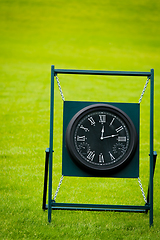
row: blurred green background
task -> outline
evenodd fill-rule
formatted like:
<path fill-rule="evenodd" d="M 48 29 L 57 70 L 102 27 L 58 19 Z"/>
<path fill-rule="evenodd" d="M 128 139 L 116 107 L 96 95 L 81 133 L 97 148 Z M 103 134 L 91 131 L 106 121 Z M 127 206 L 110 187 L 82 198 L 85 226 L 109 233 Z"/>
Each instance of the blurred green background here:
<path fill-rule="evenodd" d="M 159 190 L 160 183 L 159 176 L 159 161 L 157 161 L 154 183 L 154 228 L 149 229 L 148 215 L 139 214 L 70 212 L 56 211 L 52 214 L 52 223 L 48 226 L 47 219 L 47 212 L 41 210 L 43 190 L 43 182 L 45 150 L 49 145 L 50 69 L 52 64 L 57 68 L 101 70 L 138 71 L 149 71 L 153 67 L 155 71 L 155 149 L 158 154 L 160 145 L 159 138 L 160 134 L 159 125 L 160 115 L 159 111 L 160 103 L 160 70 L 159 66 L 160 46 L 160 2 L 156 0 L 151 1 L 145 0 L 126 0 L 122 1 L 98 0 L 74 0 L 45 1 L 39 0 L 0 0 L 0 104 L 1 108 L 0 121 L 0 159 L 1 169 L 0 180 L 1 184 L 0 211 L 1 239 L 128 239 L 128 235 L 132 239 L 158 239 L 160 221 L 159 216 L 160 211 Z M 100 77 L 60 75 L 59 77 L 66 100 L 118 101 L 123 102 L 138 102 L 142 90 L 147 78 Z M 117 204 L 144 203 L 136 181 L 101 179 L 71 179 L 65 178 L 58 201 L 83 202 L 101 202 L 106 203 L 111 202 Z M 146 192 L 148 183 L 149 123 L 149 85 L 142 101 L 141 114 L 141 133 L 140 137 L 141 149 L 140 175 Z M 55 156 L 53 191 L 55 191 L 61 175 L 61 147 L 62 125 L 62 101 L 56 85 L 55 102 L 55 140 L 54 144 Z"/>

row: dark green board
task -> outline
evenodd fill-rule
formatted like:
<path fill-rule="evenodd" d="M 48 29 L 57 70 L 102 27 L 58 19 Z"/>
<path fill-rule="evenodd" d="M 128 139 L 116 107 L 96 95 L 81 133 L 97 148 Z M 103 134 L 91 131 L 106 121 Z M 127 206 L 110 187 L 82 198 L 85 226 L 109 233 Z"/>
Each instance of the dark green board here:
<path fill-rule="evenodd" d="M 63 116 L 63 138 L 62 159 L 62 174 L 65 176 L 86 177 L 95 177 L 95 175 L 86 172 L 79 168 L 72 160 L 68 154 L 65 144 L 65 135 L 67 127 L 69 123 L 72 118 L 78 111 L 87 106 L 98 103 L 96 102 L 68 101 L 64 101 Z M 106 177 L 125 178 L 138 178 L 139 176 L 139 127 L 140 105 L 137 103 L 117 103 L 101 102 L 97 102 L 100 103 L 104 103 L 109 104 L 118 108 L 125 112 L 131 119 L 135 126 L 137 132 L 138 138 L 138 146 L 137 148 L 134 156 L 127 166 L 120 171 L 116 173 L 111 175 L 107 174 Z"/>

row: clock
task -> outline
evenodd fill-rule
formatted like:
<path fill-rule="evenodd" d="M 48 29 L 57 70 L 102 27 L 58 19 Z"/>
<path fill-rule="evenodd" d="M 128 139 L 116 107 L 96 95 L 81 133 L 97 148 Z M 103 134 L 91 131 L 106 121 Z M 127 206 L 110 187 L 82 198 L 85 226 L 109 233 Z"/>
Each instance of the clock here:
<path fill-rule="evenodd" d="M 112 173 L 119 171 L 127 165 L 132 159 L 135 153 L 138 143 L 138 139 L 136 130 L 134 125 L 132 121 L 128 115 L 120 109 L 114 106 L 107 104 L 92 104 L 82 109 L 75 114 L 70 121 L 67 127 L 65 138 L 65 142 L 68 153 L 75 164 L 79 167 L 85 171 L 89 173 L 93 173 L 99 175 L 104 175 Z"/>

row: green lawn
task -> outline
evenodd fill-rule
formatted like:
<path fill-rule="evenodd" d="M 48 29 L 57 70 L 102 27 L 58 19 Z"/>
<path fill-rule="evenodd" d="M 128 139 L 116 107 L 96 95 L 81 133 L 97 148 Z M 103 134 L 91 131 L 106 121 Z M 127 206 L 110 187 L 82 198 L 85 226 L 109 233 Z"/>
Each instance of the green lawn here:
<path fill-rule="evenodd" d="M 160 46 L 160 2 L 156 0 L 150 1 L 139 0 L 109 1 L 71 0 L 47 1 L 37 0 L 0 0 L 0 104 L 1 108 L 0 121 L 0 195 L 0 239 L 121 239 L 160 239 L 160 185 L 159 172 L 160 165 L 158 156 L 154 180 L 154 226 L 149 228 L 149 215 L 136 213 L 52 211 L 52 223 L 48 223 L 47 211 L 42 211 L 43 182 L 45 157 L 45 150 L 49 145 L 49 119 L 50 97 L 50 71 L 52 63 L 57 68 L 100 70 L 149 71 L 153 67 L 155 71 L 155 114 L 154 149 L 159 154 L 160 143 L 159 139 L 160 133 L 159 123 L 160 119 L 160 70 L 159 66 Z M 137 179 L 126 179 L 74 178 L 64 177 L 60 191 L 57 197 L 57 202 L 97 203 L 118 204 L 143 204 L 143 199 Z M 67 75 L 59 75 L 59 77 L 66 100 L 116 101 L 123 102 L 138 102 L 147 78 L 89 76 Z M 140 176 L 146 194 L 148 185 L 149 169 L 149 85 L 141 103 L 140 168 Z M 62 101 L 57 86 L 55 86 L 55 119 L 54 132 L 55 136 L 54 147 L 54 167 L 53 192 L 55 192 L 61 176 L 62 109 Z"/>

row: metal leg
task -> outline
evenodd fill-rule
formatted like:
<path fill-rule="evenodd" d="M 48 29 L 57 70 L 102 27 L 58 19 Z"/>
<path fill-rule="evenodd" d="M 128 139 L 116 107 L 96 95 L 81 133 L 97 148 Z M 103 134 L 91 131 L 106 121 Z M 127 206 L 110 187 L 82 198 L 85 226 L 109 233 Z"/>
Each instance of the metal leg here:
<path fill-rule="evenodd" d="M 48 172 L 49 155 L 49 148 L 47 148 L 45 152 L 46 152 L 45 165 L 44 181 L 44 185 L 43 196 L 43 200 L 42 209 L 45 210 L 46 208 L 46 201 L 47 187 Z"/>
<path fill-rule="evenodd" d="M 51 92 L 50 109 L 50 138 L 49 143 L 50 141 L 49 150 L 49 178 L 48 195 L 48 222 L 51 222 L 51 211 L 52 193 L 52 170 L 53 154 L 53 134 L 54 112 L 54 72 L 54 67 L 52 64 L 51 69 Z"/>
<path fill-rule="evenodd" d="M 153 153 L 153 175 L 154 177 L 155 167 L 156 163 L 157 153 L 155 150 Z M 149 203 L 149 198 L 150 188 L 150 184 L 148 187 L 147 199 L 147 203 Z M 148 210 L 147 211 L 148 213 Z"/>
<path fill-rule="evenodd" d="M 154 174 L 153 168 L 154 156 L 153 158 L 154 148 L 154 140 L 153 142 L 154 136 L 154 69 L 151 69 L 150 87 L 150 171 L 149 192 L 149 206 L 150 204 L 149 221 L 151 227 L 153 224 L 153 172 Z"/>

